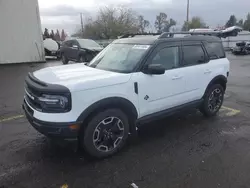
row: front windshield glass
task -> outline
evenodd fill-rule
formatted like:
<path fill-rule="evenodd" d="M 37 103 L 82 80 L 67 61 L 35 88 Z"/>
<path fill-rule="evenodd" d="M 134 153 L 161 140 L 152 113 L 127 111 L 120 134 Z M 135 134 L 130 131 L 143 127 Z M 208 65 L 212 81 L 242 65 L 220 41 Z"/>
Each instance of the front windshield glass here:
<path fill-rule="evenodd" d="M 79 39 L 78 41 L 81 47 L 84 48 L 101 48 L 101 46 L 99 44 L 92 40 L 86 39 Z"/>
<path fill-rule="evenodd" d="M 151 45 L 145 45 L 125 44 L 117 44 L 113 43 L 115 44 L 111 44 L 108 46 L 93 59 L 89 64 L 89 66 L 94 67 L 100 69 L 112 71 L 125 73 L 129 73 L 133 71 L 135 67 L 150 46 Z"/>

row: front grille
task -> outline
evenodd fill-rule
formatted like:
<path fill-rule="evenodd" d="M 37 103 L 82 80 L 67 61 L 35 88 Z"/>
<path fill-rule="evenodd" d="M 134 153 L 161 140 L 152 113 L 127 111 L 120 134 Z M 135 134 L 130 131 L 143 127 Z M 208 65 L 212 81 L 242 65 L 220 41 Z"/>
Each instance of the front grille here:
<path fill-rule="evenodd" d="M 25 84 L 25 88 L 27 92 L 37 97 L 41 96 L 41 93 L 33 87 L 28 86 L 30 85 Z"/>
<path fill-rule="evenodd" d="M 39 111 L 43 111 L 42 110 L 41 104 L 38 101 L 38 97 L 40 96 L 38 92 L 34 91 L 34 89 L 32 90 L 29 89 L 29 87 L 25 87 L 25 98 L 28 104 L 35 109 Z"/>
<path fill-rule="evenodd" d="M 27 104 L 26 100 L 24 100 L 24 107 L 28 114 L 29 113 L 32 117 L 34 113 L 34 112 Z"/>

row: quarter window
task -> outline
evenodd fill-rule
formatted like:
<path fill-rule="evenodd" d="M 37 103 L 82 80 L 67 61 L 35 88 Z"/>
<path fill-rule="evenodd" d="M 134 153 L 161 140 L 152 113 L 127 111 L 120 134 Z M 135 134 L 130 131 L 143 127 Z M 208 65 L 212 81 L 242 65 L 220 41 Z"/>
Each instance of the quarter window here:
<path fill-rule="evenodd" d="M 205 62 L 205 54 L 201 46 L 202 45 L 190 45 L 188 46 L 183 46 L 183 66 L 188 66 L 200 64 Z"/>
<path fill-rule="evenodd" d="M 210 59 L 214 59 L 225 58 L 225 54 L 224 49 L 222 43 L 218 42 L 206 42 L 205 45 L 208 55 Z"/>
<path fill-rule="evenodd" d="M 167 70 L 171 69 L 176 68 L 179 66 L 179 48 L 177 47 L 167 47 L 158 51 L 155 55 L 152 60 L 152 64 L 160 64 L 164 66 L 166 70 Z"/>
<path fill-rule="evenodd" d="M 71 47 L 72 45 L 72 41 L 70 40 L 65 42 L 64 41 L 64 45 L 68 47 Z"/>
<path fill-rule="evenodd" d="M 77 41 L 72 41 L 72 46 L 77 45 L 75 46 L 79 46 Z"/>

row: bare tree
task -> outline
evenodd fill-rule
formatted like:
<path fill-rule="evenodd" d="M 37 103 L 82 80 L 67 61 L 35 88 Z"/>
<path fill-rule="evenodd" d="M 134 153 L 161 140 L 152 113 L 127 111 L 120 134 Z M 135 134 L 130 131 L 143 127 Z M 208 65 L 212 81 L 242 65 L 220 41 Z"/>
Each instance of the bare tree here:
<path fill-rule="evenodd" d="M 139 27 L 137 19 L 136 13 L 134 12 L 130 9 L 123 7 L 105 7 L 100 9 L 97 15 L 96 19 L 90 18 L 89 18 L 85 21 L 84 28 L 83 37 L 87 38 L 98 39 L 107 39 L 116 38 L 121 35 L 128 33 L 134 33 L 139 32 Z M 75 33 L 74 36 L 76 36 Z"/>
<path fill-rule="evenodd" d="M 155 29 L 156 27 L 157 32 L 163 32 L 163 30 L 167 22 L 167 16 L 166 14 L 161 12 L 160 14 L 156 16 L 155 25 Z"/>
<path fill-rule="evenodd" d="M 58 41 L 62 40 L 60 38 L 60 34 L 58 28 L 55 35 L 55 40 Z"/>
<path fill-rule="evenodd" d="M 55 36 L 53 29 L 52 31 L 51 29 L 50 38 L 54 40 Z"/>
<path fill-rule="evenodd" d="M 63 28 L 61 32 L 61 38 L 60 36 L 62 42 L 63 41 L 65 40 L 67 36 Z"/>
<path fill-rule="evenodd" d="M 144 33 L 147 28 L 149 27 L 150 23 L 147 19 L 146 21 L 142 15 L 139 15 L 138 18 L 139 29 L 141 33 Z"/>

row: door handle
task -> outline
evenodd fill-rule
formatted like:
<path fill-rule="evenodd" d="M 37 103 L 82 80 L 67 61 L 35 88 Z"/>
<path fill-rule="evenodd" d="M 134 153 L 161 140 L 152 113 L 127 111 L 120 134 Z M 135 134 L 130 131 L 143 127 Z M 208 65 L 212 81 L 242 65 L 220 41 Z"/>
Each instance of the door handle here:
<path fill-rule="evenodd" d="M 212 71 L 208 69 L 204 71 L 204 74 L 210 74 Z"/>
<path fill-rule="evenodd" d="M 182 76 L 176 76 L 172 77 L 172 80 L 177 80 L 182 78 Z"/>

